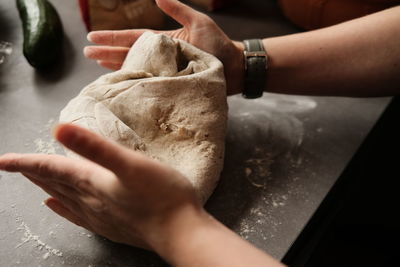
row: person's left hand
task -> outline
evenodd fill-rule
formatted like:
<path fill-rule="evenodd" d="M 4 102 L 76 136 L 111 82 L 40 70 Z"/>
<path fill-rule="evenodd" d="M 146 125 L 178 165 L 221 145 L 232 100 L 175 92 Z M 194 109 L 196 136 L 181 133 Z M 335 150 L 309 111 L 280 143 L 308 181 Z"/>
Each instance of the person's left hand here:
<path fill-rule="evenodd" d="M 61 216 L 76 224 L 116 242 L 158 250 L 164 246 L 159 242 L 167 242 L 171 224 L 177 221 L 181 223 L 183 217 L 202 217 L 205 213 L 195 194 L 194 190 L 188 179 L 177 171 L 152 159 L 107 140 L 85 129 L 72 125 L 65 124 L 57 127 L 55 137 L 64 145 L 87 159 L 73 159 L 58 155 L 22 154 L 7 154 L 0 157 L 0 170 L 21 173 L 52 196 L 45 201 L 46 205 Z"/>
<path fill-rule="evenodd" d="M 150 31 L 165 34 L 173 38 L 179 39 L 187 42 L 202 50 L 207 52 L 215 56 L 223 63 L 226 77 L 228 95 L 236 94 L 242 91 L 244 74 L 243 47 L 242 43 L 230 39 L 214 21 L 208 16 L 176 0 L 156 0 L 156 3 L 160 9 L 183 26 L 174 30 L 158 30 L 142 29 L 116 30 L 112 31 L 108 30 L 90 32 L 87 39 L 98 46 L 89 45 L 84 48 L 84 55 L 88 58 L 96 60 L 99 65 L 113 70 L 119 70 L 130 48 L 145 31 Z"/>

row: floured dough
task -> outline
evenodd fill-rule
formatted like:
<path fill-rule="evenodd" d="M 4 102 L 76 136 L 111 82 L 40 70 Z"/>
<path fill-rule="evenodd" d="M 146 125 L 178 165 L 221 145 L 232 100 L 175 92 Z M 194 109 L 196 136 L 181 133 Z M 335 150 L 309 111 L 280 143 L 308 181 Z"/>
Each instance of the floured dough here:
<path fill-rule="evenodd" d="M 215 188 L 223 166 L 224 142 L 226 131 L 227 113 L 226 88 L 222 64 L 215 57 L 196 48 L 185 42 L 173 39 L 165 35 L 145 32 L 131 48 L 121 69 L 103 76 L 87 86 L 61 111 L 60 121 L 80 125 L 130 148 L 141 152 L 178 170 L 192 182 L 201 201 L 205 202 Z"/>

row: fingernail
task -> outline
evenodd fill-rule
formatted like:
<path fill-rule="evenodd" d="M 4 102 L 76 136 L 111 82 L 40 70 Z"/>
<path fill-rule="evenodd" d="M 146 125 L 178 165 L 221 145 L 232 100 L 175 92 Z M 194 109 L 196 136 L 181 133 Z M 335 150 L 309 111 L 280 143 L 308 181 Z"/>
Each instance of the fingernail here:
<path fill-rule="evenodd" d="M 83 52 L 83 53 L 85 57 L 89 57 L 90 53 L 90 49 L 88 47 L 84 47 Z"/>
<path fill-rule="evenodd" d="M 89 32 L 87 35 L 87 39 L 89 42 L 93 42 L 92 36 L 92 32 Z"/>

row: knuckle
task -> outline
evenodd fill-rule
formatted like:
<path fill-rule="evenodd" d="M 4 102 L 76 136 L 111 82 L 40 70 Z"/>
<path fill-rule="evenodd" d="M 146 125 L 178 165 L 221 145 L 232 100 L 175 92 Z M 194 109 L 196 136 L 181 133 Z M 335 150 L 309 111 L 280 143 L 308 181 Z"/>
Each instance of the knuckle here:
<path fill-rule="evenodd" d="M 13 171 L 11 172 L 18 171 L 22 171 L 24 166 L 24 155 L 22 155 L 14 153 L 8 153 L 8 154 L 4 156 L 9 158 L 7 163 L 5 167 L 6 171 Z"/>
<path fill-rule="evenodd" d="M 20 165 L 20 159 L 18 158 L 13 158 L 15 159 L 11 159 L 8 163 L 6 167 L 6 170 L 9 171 L 14 171 L 18 170 L 18 168 Z"/>
<path fill-rule="evenodd" d="M 73 183 L 74 188 L 78 191 L 82 193 L 86 193 L 90 192 L 90 190 L 92 186 L 90 182 L 90 181 L 83 179 L 79 179 Z"/>
<path fill-rule="evenodd" d="M 93 213 L 98 214 L 106 214 L 108 209 L 107 210 L 107 206 L 104 201 L 103 201 L 97 197 L 93 196 L 91 196 L 83 199 L 83 202 L 85 205 L 91 212 L 93 215 Z"/>
<path fill-rule="evenodd" d="M 207 15 L 202 13 L 198 13 L 196 17 L 196 20 L 199 25 L 209 25 L 214 24 L 213 20 L 208 16 Z"/>
<path fill-rule="evenodd" d="M 37 174 L 43 176 L 41 175 L 45 175 L 48 174 L 50 170 L 49 163 L 45 161 L 39 161 L 37 162 L 36 163 L 36 167 L 35 165 L 37 173 Z"/>

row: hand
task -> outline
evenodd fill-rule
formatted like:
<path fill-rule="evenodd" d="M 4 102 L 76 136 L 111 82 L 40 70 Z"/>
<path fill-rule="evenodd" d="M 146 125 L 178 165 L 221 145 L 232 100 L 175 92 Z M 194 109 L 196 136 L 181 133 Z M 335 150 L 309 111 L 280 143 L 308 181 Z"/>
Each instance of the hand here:
<path fill-rule="evenodd" d="M 8 154 L 0 157 L 0 170 L 21 173 L 52 196 L 44 202 L 48 207 L 61 216 L 76 224 L 116 242 L 158 250 L 168 238 L 169 226 L 188 214 L 194 218 L 205 213 L 196 198 L 193 187 L 185 177 L 173 169 L 143 155 L 106 140 L 80 127 L 65 124 L 57 127 L 55 131 L 55 137 L 66 147 L 88 159 L 72 159 L 57 155 L 23 154 Z"/>
<path fill-rule="evenodd" d="M 234 94 L 242 92 L 244 71 L 243 54 L 243 45 L 239 42 L 235 42 L 228 38 L 225 33 L 221 30 L 211 18 L 204 14 L 199 12 L 176 0 L 157 0 L 156 2 L 160 9 L 170 16 L 184 27 L 170 31 L 154 31 L 152 32 L 162 33 L 187 42 L 207 52 L 216 56 L 224 65 L 227 84 L 227 91 L 228 95 Z M 88 34 L 88 40 L 101 46 L 91 46 L 85 47 L 84 52 L 86 57 L 97 60 L 98 64 L 104 67 L 116 70 L 120 68 L 124 60 L 129 49 L 146 29 L 138 29 L 136 30 L 106 31 L 96 31 Z"/>
<path fill-rule="evenodd" d="M 74 223 L 117 242 L 154 250 L 172 265 L 177 267 L 186 266 L 260 266 L 283 267 L 276 260 L 249 244 L 206 213 L 197 199 L 193 188 L 187 179 L 176 171 L 143 155 L 106 140 L 97 135 L 77 126 L 65 124 L 57 127 L 54 135 L 63 145 L 87 159 L 72 159 L 57 155 L 23 154 L 7 154 L 0 157 L 0 170 L 12 172 L 20 172 L 52 196 L 44 202 L 49 208 Z"/>

